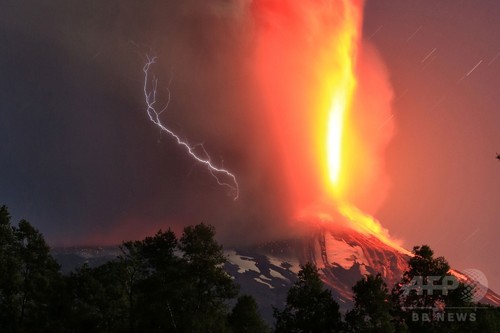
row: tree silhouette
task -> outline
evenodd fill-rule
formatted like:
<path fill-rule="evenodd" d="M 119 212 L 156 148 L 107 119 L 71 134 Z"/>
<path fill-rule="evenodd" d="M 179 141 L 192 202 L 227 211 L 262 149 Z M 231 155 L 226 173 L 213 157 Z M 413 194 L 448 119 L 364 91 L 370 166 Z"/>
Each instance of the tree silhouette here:
<path fill-rule="evenodd" d="M 0 325 L 2 332 L 57 331 L 56 327 L 51 326 L 60 314 L 55 311 L 60 305 L 57 292 L 60 288 L 62 281 L 59 271 L 59 266 L 50 254 L 50 250 L 41 233 L 25 220 L 21 220 L 16 227 L 11 225 L 9 212 L 6 206 L 1 206 L 0 211 Z"/>
<path fill-rule="evenodd" d="M 342 328 L 341 318 L 339 310 L 339 306 L 332 297 L 330 290 L 325 289 L 317 268 L 312 263 L 308 263 L 302 267 L 298 274 L 298 279 L 288 292 L 286 305 L 282 312 L 274 308 L 274 316 L 276 319 L 275 331 L 278 333 L 295 333 L 310 332 L 308 333 L 337 332 Z"/>
<path fill-rule="evenodd" d="M 238 298 L 237 302 L 228 318 L 229 327 L 233 333 L 264 333 L 269 332 L 269 328 L 264 322 L 260 315 L 256 301 L 251 295 L 243 295 Z"/>
<path fill-rule="evenodd" d="M 175 234 L 170 230 L 165 231 L 160 230 L 153 237 L 147 237 L 143 240 L 126 242 L 122 246 L 122 255 L 119 261 L 125 266 L 126 274 L 126 292 L 130 309 L 129 320 L 129 325 L 132 331 L 147 330 L 151 332 L 176 330 L 176 313 L 172 312 L 179 307 L 175 304 L 182 299 L 182 293 L 185 289 L 184 280 L 182 276 L 183 264 L 180 257 L 175 254 L 178 244 Z"/>
<path fill-rule="evenodd" d="M 351 332 L 364 332 L 368 333 L 383 332 L 394 332 L 394 326 L 392 323 L 390 296 L 388 289 L 380 274 L 374 275 L 368 275 L 356 283 L 352 288 L 354 295 L 355 307 L 345 315 Z"/>
<path fill-rule="evenodd" d="M 14 226 L 6 206 L 0 206 L 0 329 L 1 333 L 46 332 L 180 332 L 218 332 L 223 333 L 268 332 L 252 296 L 246 295 L 239 297 L 231 312 L 228 311 L 228 301 L 236 296 L 238 289 L 223 267 L 226 260 L 222 247 L 215 239 L 215 228 L 203 223 L 185 228 L 179 240 L 171 230 L 163 231 L 139 241 L 124 242 L 121 247 L 122 253 L 117 259 L 94 268 L 84 265 L 68 276 L 61 276 L 59 266 L 50 254 L 50 250 L 41 233 L 24 219 Z M 285 309 L 274 309 L 276 333 L 320 333 L 345 331 L 356 332 L 495 332 L 500 330 L 500 308 L 482 306 L 477 312 L 474 304 L 464 296 L 465 285 L 458 282 L 444 292 L 422 288 L 418 284 L 408 289 L 416 280 L 423 285 L 431 283 L 441 285 L 452 278 L 447 261 L 442 257 L 435 258 L 430 246 L 415 246 L 407 270 L 390 295 L 380 274 L 366 276 L 353 287 L 355 307 L 346 314 L 347 327 L 342 323 L 338 305 L 323 284 L 318 269 L 311 262 L 301 267 L 297 280 L 288 291 Z M 475 320 L 461 321 L 439 321 L 432 317 L 438 314 L 452 314 L 457 307 L 462 314 L 474 316 Z M 427 315 L 430 321 L 414 320 L 414 313 Z"/>
<path fill-rule="evenodd" d="M 410 258 L 408 270 L 404 272 L 402 280 L 392 289 L 392 299 L 394 307 L 394 315 L 399 326 L 407 326 L 411 332 L 437 332 L 446 331 L 450 332 L 461 331 L 473 324 L 469 321 L 457 323 L 436 319 L 449 314 L 448 307 L 463 307 L 462 312 L 468 312 L 465 308 L 474 305 L 463 296 L 465 285 L 457 280 L 451 273 L 449 264 L 444 257 L 434 258 L 434 253 L 430 247 L 426 245 L 413 247 L 413 257 Z M 451 280 L 457 284 L 448 290 L 433 290 L 415 284 L 418 283 L 423 286 L 436 285 L 440 286 L 448 285 Z"/>
<path fill-rule="evenodd" d="M 184 228 L 179 247 L 183 254 L 183 259 L 185 264 L 184 279 L 187 285 L 183 297 L 183 325 L 193 332 L 221 332 L 225 329 L 227 313 L 227 306 L 225 302 L 237 295 L 238 289 L 227 272 L 223 268 L 223 264 L 227 262 L 222 246 L 215 240 L 215 228 L 202 223 L 197 225 Z"/>

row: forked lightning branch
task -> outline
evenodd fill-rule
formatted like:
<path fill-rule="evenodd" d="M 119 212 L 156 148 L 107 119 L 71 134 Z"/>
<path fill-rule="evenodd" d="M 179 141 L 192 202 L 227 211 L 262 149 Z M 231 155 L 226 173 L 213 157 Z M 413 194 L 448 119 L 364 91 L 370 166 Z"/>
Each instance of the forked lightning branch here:
<path fill-rule="evenodd" d="M 202 143 L 191 145 L 186 141 L 182 139 L 161 121 L 161 114 L 168 109 L 171 98 L 170 90 L 167 86 L 167 100 L 164 106 L 157 109 L 157 94 L 158 80 L 155 75 L 150 75 L 151 66 L 156 63 L 157 57 L 147 56 L 147 60 L 143 68 L 144 76 L 144 94 L 148 117 L 161 131 L 166 133 L 174 139 L 178 145 L 182 146 L 190 157 L 198 163 L 205 165 L 210 173 L 215 179 L 219 185 L 229 188 L 231 196 L 236 200 L 239 196 L 239 186 L 235 175 L 231 172 L 222 166 L 218 166 L 213 163 L 207 151 Z"/>

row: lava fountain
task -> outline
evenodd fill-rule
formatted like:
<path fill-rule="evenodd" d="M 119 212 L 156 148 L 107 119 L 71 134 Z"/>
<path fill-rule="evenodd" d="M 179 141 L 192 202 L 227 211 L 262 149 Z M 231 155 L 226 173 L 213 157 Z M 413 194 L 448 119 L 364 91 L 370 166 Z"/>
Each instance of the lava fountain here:
<path fill-rule="evenodd" d="M 388 233 L 372 215 L 380 204 L 388 186 L 388 180 L 383 171 L 383 154 L 394 128 L 390 107 L 392 92 L 385 69 L 373 48 L 361 39 L 363 2 L 358 0 L 319 0 L 315 1 L 273 0 L 261 0 L 252 3 L 257 29 L 256 73 L 265 101 L 264 119 L 272 136 L 271 141 L 276 148 L 274 157 L 282 173 L 292 220 L 315 224 L 348 226 L 366 234 L 372 234 L 391 246 L 400 247 L 388 237 Z"/>

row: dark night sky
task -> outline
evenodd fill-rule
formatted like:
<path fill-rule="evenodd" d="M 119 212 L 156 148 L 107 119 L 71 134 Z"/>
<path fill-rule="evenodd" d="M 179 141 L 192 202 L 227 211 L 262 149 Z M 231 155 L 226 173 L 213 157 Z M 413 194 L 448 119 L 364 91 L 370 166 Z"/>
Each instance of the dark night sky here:
<path fill-rule="evenodd" d="M 267 147 L 264 127 L 251 113 L 262 104 L 251 78 L 252 38 L 244 9 L 248 1 L 158 1 L 34 1 L 4 0 L 0 12 L 0 203 L 8 205 L 15 219 L 26 218 L 39 228 L 52 244 L 95 243 L 141 237 L 167 225 L 178 226 L 205 221 L 216 225 L 223 239 L 240 239 L 242 235 L 275 237 L 282 230 L 285 207 L 280 207 L 279 171 L 272 169 L 272 148 Z M 393 111 L 397 132 L 387 151 L 387 170 L 393 185 L 377 217 L 392 235 L 403 240 L 406 247 L 426 243 L 458 269 L 477 268 L 486 273 L 492 287 L 500 291 L 500 267 L 498 263 L 500 220 L 500 163 L 494 159 L 500 147 L 500 3 L 495 0 L 422 0 L 368 0 L 365 8 L 364 37 L 376 46 L 387 66 L 395 95 Z M 192 143 L 203 142 L 212 155 L 239 175 L 243 198 L 235 203 L 224 188 L 218 187 L 205 169 L 196 165 L 147 119 L 142 92 L 144 54 L 159 55 L 160 95 L 165 96 L 167 82 L 171 79 L 172 100 L 165 120 Z"/>

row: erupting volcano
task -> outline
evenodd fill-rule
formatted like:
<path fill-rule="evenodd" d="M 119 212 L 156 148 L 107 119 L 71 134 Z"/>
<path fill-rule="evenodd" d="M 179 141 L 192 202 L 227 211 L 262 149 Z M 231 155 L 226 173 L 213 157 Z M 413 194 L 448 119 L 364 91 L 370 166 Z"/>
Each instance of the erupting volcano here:
<path fill-rule="evenodd" d="M 363 11 L 363 2 L 356 0 L 342 0 L 311 2 L 299 2 L 272 0 L 256 2 L 254 10 L 259 21 L 257 59 L 257 72 L 268 107 L 265 111 L 277 150 L 276 159 L 283 169 L 288 195 L 288 205 L 293 213 L 291 219 L 307 224 L 320 225 L 325 228 L 331 228 L 337 225 L 350 227 L 366 234 L 373 234 L 385 243 L 397 247 L 377 220 L 370 215 L 376 211 L 389 184 L 383 170 L 383 154 L 394 128 L 390 107 L 392 93 L 384 68 L 375 51 L 362 40 L 361 31 Z"/>
<path fill-rule="evenodd" d="M 238 248 L 228 252 L 229 260 L 228 269 L 242 284 L 243 291 L 256 295 L 264 312 L 271 313 L 269 299 L 275 296 L 275 306 L 283 301 L 283 290 L 298 272 L 300 263 L 312 262 L 320 269 L 323 280 L 331 289 L 343 308 L 349 308 L 352 298 L 352 285 L 366 274 L 381 274 L 389 287 L 398 282 L 408 268 L 407 264 L 411 253 L 399 245 L 372 215 L 380 205 L 390 184 L 384 172 L 384 159 L 385 149 L 394 132 L 393 115 L 391 111 L 392 91 L 385 68 L 377 53 L 361 35 L 363 1 L 353 0 L 312 1 L 304 2 L 270 0 L 253 2 L 257 19 L 258 41 L 256 70 L 267 107 L 263 115 L 272 135 L 271 144 L 276 147 L 274 161 L 282 171 L 288 210 L 295 227 L 305 230 L 300 239 L 272 242 L 254 247 Z M 500 298 L 489 289 L 482 302 L 499 305 Z"/>

